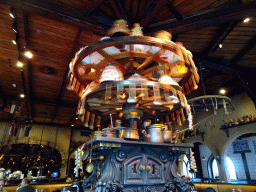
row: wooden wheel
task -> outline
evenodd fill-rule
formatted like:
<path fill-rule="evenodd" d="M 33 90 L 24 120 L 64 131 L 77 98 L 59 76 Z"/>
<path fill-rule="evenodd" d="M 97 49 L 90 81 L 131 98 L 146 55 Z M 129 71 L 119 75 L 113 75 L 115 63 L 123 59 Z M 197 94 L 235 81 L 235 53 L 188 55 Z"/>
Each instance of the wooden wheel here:
<path fill-rule="evenodd" d="M 74 74 L 76 78 L 82 85 L 86 85 L 91 81 L 97 81 L 99 78 L 104 68 L 108 63 L 112 63 L 116 66 L 120 68 L 124 75 L 136 72 L 143 76 L 153 80 L 159 78 L 162 72 L 168 73 L 172 77 L 186 80 L 191 77 L 192 71 L 196 71 L 193 61 L 187 53 L 180 47 L 173 43 L 153 37 L 141 36 L 127 36 L 125 37 L 118 37 L 102 40 L 81 50 L 72 64 Z M 135 50 L 136 46 L 147 46 L 147 51 L 139 50 Z M 168 50 L 169 55 L 171 54 L 177 59 L 166 59 L 166 54 Z"/>

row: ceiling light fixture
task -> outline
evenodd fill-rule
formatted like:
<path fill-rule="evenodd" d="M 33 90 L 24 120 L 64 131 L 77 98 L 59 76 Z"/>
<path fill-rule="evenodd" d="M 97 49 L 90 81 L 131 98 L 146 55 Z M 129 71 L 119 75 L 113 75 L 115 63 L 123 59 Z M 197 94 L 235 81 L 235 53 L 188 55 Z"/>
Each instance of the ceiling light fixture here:
<path fill-rule="evenodd" d="M 14 13 L 14 11 L 12 7 L 11 6 L 9 15 L 13 18 L 15 18 Z"/>
<path fill-rule="evenodd" d="M 22 63 L 19 61 L 18 60 L 17 66 L 21 68 L 22 66 L 23 68 L 23 63 Z"/>
<path fill-rule="evenodd" d="M 222 44 L 219 44 L 219 48 L 222 48 Z"/>
<path fill-rule="evenodd" d="M 14 13 L 9 13 L 9 15 L 13 18 L 15 18 L 13 14 Z"/>
<path fill-rule="evenodd" d="M 246 20 L 245 18 L 243 22 L 245 23 L 250 21 L 250 18 L 246 18 Z"/>
<path fill-rule="evenodd" d="M 33 57 L 33 55 L 30 51 L 26 51 L 25 54 L 26 57 L 31 58 Z"/>
<path fill-rule="evenodd" d="M 220 94 L 225 94 L 226 92 L 226 90 L 225 89 L 221 89 L 220 92 Z"/>
<path fill-rule="evenodd" d="M 25 98 L 25 96 L 22 92 L 22 94 L 20 94 L 20 98 Z"/>
<path fill-rule="evenodd" d="M 17 24 L 15 20 L 13 24 L 12 23 L 13 31 L 16 33 L 18 33 Z"/>

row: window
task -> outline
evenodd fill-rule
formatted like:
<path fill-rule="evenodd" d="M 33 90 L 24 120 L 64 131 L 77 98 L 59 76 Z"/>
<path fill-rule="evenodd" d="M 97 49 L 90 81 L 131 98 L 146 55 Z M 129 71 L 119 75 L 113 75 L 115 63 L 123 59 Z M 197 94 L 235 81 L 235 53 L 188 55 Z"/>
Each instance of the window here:
<path fill-rule="evenodd" d="M 215 158 L 212 163 L 213 177 L 214 178 L 218 178 L 219 176 L 219 172 L 217 162 Z"/>
<path fill-rule="evenodd" d="M 212 154 L 209 158 L 208 163 L 208 167 L 209 177 L 214 179 L 218 179 L 219 178 L 219 174 L 218 165 L 216 160 Z"/>
<path fill-rule="evenodd" d="M 231 180 L 237 180 L 236 174 L 235 167 L 232 161 L 229 157 L 226 157 L 226 162 L 230 177 Z"/>
<path fill-rule="evenodd" d="M 182 166 L 183 170 L 182 171 L 183 175 L 187 175 L 191 178 L 194 178 L 194 173 L 190 172 L 191 169 L 190 166 L 189 160 L 186 155 L 185 155 L 183 159 L 183 165 Z"/>

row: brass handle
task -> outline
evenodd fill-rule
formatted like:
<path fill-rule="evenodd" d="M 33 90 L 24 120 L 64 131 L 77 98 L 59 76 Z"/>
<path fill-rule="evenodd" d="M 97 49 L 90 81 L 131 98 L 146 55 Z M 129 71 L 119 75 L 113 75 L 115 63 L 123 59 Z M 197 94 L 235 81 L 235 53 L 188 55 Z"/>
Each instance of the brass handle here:
<path fill-rule="evenodd" d="M 146 168 L 147 171 L 150 171 L 151 170 L 151 166 L 148 165 Z"/>
<path fill-rule="evenodd" d="M 142 166 L 140 167 L 141 171 L 143 171 L 147 168 L 144 166 Z"/>

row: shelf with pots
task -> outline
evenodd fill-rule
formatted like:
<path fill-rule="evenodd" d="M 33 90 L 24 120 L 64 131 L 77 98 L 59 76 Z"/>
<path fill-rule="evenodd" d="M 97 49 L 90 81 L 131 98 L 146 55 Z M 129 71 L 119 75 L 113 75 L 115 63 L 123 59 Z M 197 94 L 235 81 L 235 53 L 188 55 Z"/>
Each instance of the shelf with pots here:
<path fill-rule="evenodd" d="M 255 123 L 256 122 L 256 118 L 254 116 L 250 115 L 251 116 L 246 116 L 236 119 L 238 120 L 234 122 L 231 118 L 231 122 L 223 124 L 220 129 L 224 131 L 225 131 L 225 132 L 228 138 L 229 136 L 229 134 L 228 129 L 236 127 L 243 125 L 247 125 L 253 123 Z"/>

